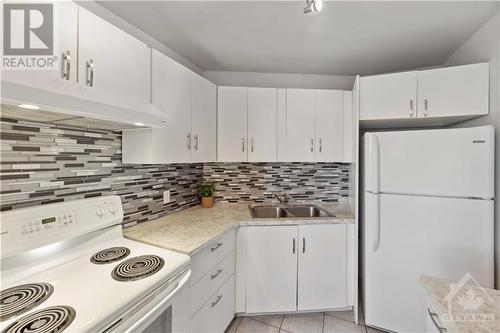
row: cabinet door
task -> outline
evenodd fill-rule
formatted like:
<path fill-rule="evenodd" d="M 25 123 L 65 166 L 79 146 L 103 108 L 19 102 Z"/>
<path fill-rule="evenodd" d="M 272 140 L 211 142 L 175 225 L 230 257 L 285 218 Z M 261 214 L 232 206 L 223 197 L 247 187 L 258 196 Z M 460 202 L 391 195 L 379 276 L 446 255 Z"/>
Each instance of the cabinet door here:
<path fill-rule="evenodd" d="M 345 307 L 347 304 L 347 279 L 346 224 L 319 224 L 317 225 L 299 225 L 299 232 L 298 288 L 298 310 L 318 310 Z"/>
<path fill-rule="evenodd" d="M 293 162 L 310 162 L 314 161 L 314 156 L 315 120 L 315 91 L 311 89 L 287 89 L 287 102 L 286 155 L 286 160 Z"/>
<path fill-rule="evenodd" d="M 431 118 L 436 117 L 473 115 L 482 115 L 488 113 L 489 77 L 489 64 L 486 63 L 468 65 L 426 70 L 418 72 L 418 117 L 423 118 L 427 117 Z"/>
<path fill-rule="evenodd" d="M 79 52 L 78 61 L 79 65 L 78 80 L 81 87 L 79 93 L 80 97 L 134 110 L 144 110 L 149 106 L 150 98 L 150 50 L 145 43 L 140 41 L 85 9 L 79 7 Z"/>
<path fill-rule="evenodd" d="M 360 78 L 360 120 L 393 119 L 399 119 L 412 118 L 416 117 L 417 77 L 417 70 L 408 72 L 364 77 Z"/>
<path fill-rule="evenodd" d="M 248 88 L 248 152 L 248 162 L 257 162 L 261 161 L 268 162 L 275 162 L 276 160 L 277 137 L 276 133 L 277 129 L 276 123 L 277 119 L 277 89 L 269 88 Z"/>
<path fill-rule="evenodd" d="M 344 120 L 344 92 L 340 90 L 316 90 L 316 113 L 315 117 L 316 125 L 316 147 L 315 160 L 318 162 L 330 162 L 334 161 L 338 162 L 343 160 L 343 142 Z"/>
<path fill-rule="evenodd" d="M 297 265 L 297 226 L 256 226 L 247 228 L 246 277 L 246 313 L 253 313 L 295 311 L 296 307 Z"/>
<path fill-rule="evenodd" d="M 2 70 L 2 81 L 11 82 L 60 93 L 69 93 L 76 88 L 77 68 L 77 47 L 78 35 L 77 31 L 78 13 L 78 7 L 74 2 L 68 1 L 57 1 L 53 3 L 54 17 L 54 24 L 53 28 L 55 37 L 54 54 L 58 59 L 55 63 L 54 70 Z M 63 74 L 69 73 L 63 77 Z M 61 62 L 64 61 L 64 66 Z M 64 60 L 65 56 L 67 60 Z"/>
<path fill-rule="evenodd" d="M 213 83 L 198 75 L 192 72 L 191 89 L 191 134 L 193 138 L 192 147 L 192 152 L 191 161 L 196 162 L 208 162 L 216 160 L 216 123 L 217 119 L 216 110 L 216 87 Z"/>
<path fill-rule="evenodd" d="M 218 161 L 225 162 L 238 162 L 247 161 L 247 88 L 241 87 L 218 87 Z"/>
<path fill-rule="evenodd" d="M 344 117 L 343 140 L 343 146 L 342 161 L 348 163 L 353 163 L 352 151 L 354 146 L 353 139 L 353 132 L 354 122 L 352 102 L 353 95 L 351 91 L 344 91 Z"/>

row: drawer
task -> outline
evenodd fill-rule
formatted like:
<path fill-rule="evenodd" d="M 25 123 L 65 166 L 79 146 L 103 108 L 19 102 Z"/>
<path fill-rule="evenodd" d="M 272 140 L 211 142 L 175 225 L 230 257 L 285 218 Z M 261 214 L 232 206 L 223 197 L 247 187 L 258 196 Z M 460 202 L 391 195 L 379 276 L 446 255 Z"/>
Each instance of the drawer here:
<path fill-rule="evenodd" d="M 223 286 L 215 292 L 190 321 L 191 332 L 214 332 L 221 333 L 225 330 L 232 320 L 234 316 L 234 302 L 235 280 L 233 276 L 223 284 Z"/>
<path fill-rule="evenodd" d="M 193 285 L 197 282 L 218 263 L 230 253 L 235 251 L 235 232 L 233 230 L 224 234 L 196 253 L 191 258 L 191 268 L 192 272 L 191 285 Z"/>
<path fill-rule="evenodd" d="M 194 285 L 191 288 L 191 315 L 193 315 L 207 300 L 228 278 L 234 274 L 235 268 L 235 255 L 232 251 L 227 257 L 217 264 Z"/>

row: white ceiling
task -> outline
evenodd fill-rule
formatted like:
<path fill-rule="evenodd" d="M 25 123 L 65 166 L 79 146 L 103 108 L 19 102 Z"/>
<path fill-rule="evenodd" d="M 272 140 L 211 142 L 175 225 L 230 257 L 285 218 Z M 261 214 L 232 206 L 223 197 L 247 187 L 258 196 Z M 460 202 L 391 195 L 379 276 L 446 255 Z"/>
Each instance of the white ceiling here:
<path fill-rule="evenodd" d="M 378 73 L 440 65 L 471 35 L 499 9 L 499 2 L 452 2 L 448 1 L 440 2 L 423 1 L 419 2 L 327 2 L 322 13 L 307 15 L 301 13 L 306 1 L 100 1 L 99 3 L 180 54 L 204 70 L 347 75 Z"/>

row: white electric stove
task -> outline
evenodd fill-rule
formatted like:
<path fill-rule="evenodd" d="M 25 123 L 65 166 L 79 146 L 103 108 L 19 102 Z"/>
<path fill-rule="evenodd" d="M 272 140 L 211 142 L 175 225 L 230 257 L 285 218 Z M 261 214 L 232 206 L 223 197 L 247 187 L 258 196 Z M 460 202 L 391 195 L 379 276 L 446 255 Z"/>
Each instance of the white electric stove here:
<path fill-rule="evenodd" d="M 188 256 L 126 239 L 122 235 L 123 210 L 119 196 L 107 196 L 27 208 L 1 214 L 1 276 L 0 333 L 27 332 L 33 333 L 86 332 L 172 332 L 189 331 L 189 296 L 187 288 L 190 275 Z"/>

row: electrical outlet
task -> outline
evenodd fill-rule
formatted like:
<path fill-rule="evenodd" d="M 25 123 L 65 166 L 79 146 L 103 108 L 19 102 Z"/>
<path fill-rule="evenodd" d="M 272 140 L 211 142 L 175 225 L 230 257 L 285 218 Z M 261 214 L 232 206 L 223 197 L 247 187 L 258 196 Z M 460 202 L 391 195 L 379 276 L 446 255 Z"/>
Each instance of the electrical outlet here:
<path fill-rule="evenodd" d="M 163 203 L 166 204 L 170 202 L 170 191 L 168 190 L 166 191 L 164 191 L 163 194 Z"/>

